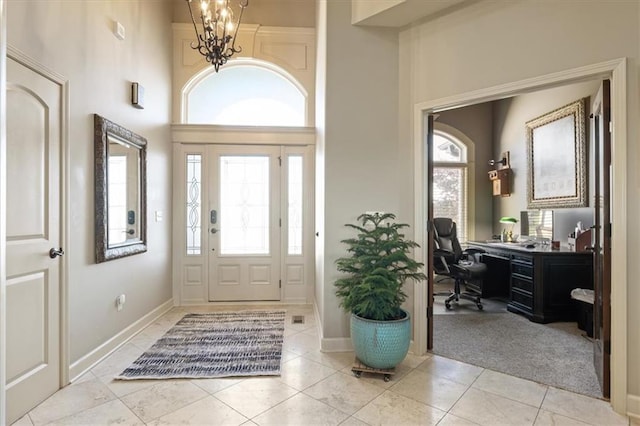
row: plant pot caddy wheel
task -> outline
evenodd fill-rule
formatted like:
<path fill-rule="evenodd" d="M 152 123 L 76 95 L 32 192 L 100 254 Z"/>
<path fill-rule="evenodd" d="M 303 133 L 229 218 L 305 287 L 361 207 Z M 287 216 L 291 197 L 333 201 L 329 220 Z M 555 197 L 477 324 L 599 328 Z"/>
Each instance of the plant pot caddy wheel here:
<path fill-rule="evenodd" d="M 417 244 L 411 240 L 407 240 L 400 231 L 409 225 L 394 223 L 395 215 L 388 213 L 360 214 L 357 224 L 344 225 L 357 231 L 357 237 L 342 240 L 348 247 L 348 255 L 337 260 L 337 270 L 348 275 L 335 281 L 336 294 L 341 301 L 339 305 L 351 314 L 351 337 L 356 357 L 352 371 L 357 378 L 364 372 L 382 374 L 385 381 L 389 381 L 394 372 L 395 367 L 405 358 L 409 348 L 411 333 L 410 315 L 400 307 L 407 297 L 403 290 L 403 283 L 408 280 L 422 281 L 427 277 L 419 271 L 423 264 L 411 259 L 408 254 Z"/>
<path fill-rule="evenodd" d="M 356 378 L 360 378 L 362 373 L 364 372 L 366 373 L 379 374 L 383 375 L 384 382 L 389 382 L 393 374 L 395 374 L 395 368 L 381 369 L 370 367 L 364 364 L 357 358 L 356 358 L 352 367 L 352 372 Z"/>

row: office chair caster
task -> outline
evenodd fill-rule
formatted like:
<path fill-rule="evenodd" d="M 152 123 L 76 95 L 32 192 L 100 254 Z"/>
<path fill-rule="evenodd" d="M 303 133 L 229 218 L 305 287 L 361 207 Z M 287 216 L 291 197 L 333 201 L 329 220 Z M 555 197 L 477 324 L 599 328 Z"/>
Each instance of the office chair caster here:
<path fill-rule="evenodd" d="M 445 306 L 447 310 L 450 310 L 451 308 L 451 304 L 449 302 L 445 302 Z"/>
<path fill-rule="evenodd" d="M 482 311 L 483 309 L 483 305 L 481 303 L 477 303 L 477 306 L 478 310 Z"/>

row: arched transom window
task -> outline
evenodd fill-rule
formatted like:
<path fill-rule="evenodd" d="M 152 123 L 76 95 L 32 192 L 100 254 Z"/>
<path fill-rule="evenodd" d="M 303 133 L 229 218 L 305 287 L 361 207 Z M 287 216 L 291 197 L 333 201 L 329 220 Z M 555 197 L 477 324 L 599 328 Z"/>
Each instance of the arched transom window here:
<path fill-rule="evenodd" d="M 447 217 L 453 219 L 457 226 L 458 237 L 459 241 L 466 241 L 468 237 L 467 208 L 467 167 L 467 147 L 459 140 L 443 132 L 436 131 L 434 135 L 433 156 L 433 211 L 434 217 Z"/>
<path fill-rule="evenodd" d="M 217 73 L 211 72 L 196 82 L 186 94 L 185 121 L 189 124 L 242 125 L 263 126 L 306 126 L 306 93 L 287 76 L 268 67 L 255 65 L 228 65 Z"/>

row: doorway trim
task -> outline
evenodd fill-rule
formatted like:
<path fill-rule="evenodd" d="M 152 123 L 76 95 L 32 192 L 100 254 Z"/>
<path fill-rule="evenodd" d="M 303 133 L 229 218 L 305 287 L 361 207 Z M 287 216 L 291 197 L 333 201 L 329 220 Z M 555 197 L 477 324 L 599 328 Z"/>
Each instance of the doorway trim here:
<path fill-rule="evenodd" d="M 315 151 L 316 133 L 313 127 L 260 126 L 203 125 L 189 124 L 172 124 L 171 129 L 173 152 L 173 191 L 174 195 L 173 206 L 174 212 L 182 212 L 183 206 L 178 195 L 183 193 L 183 184 L 185 173 L 182 160 L 185 153 L 185 145 L 189 147 L 194 154 L 202 154 L 208 162 L 207 147 L 214 145 L 251 146 L 280 146 L 287 150 L 296 149 L 304 151 L 304 178 L 308 180 L 308 187 L 305 183 L 304 209 L 306 213 L 314 213 L 315 185 L 313 180 L 315 175 Z M 308 303 L 312 299 L 315 282 L 313 271 L 314 248 L 313 243 L 313 220 L 308 223 L 308 234 L 303 239 L 305 263 L 304 274 L 305 288 L 286 295 L 287 282 L 283 277 L 281 300 L 271 303 Z M 174 303 L 178 306 L 193 304 L 213 304 L 221 302 L 210 302 L 208 297 L 195 300 L 185 300 L 182 293 L 183 270 L 182 261 L 183 252 L 180 244 L 173 244 L 173 269 L 172 282 Z M 172 235 L 175 241 L 182 241 L 184 216 L 180 213 L 173 215 Z M 263 302 L 222 302 L 227 303 L 264 303 Z M 285 266 L 281 257 L 281 267 Z M 292 298 L 287 297 L 293 294 Z"/>
<path fill-rule="evenodd" d="M 5 0 L 0 0 L 0 424 L 6 424 L 6 326 L 6 173 L 6 56 L 7 42 L 6 44 L 7 26 L 7 22 L 6 18 L 7 10 Z"/>
<path fill-rule="evenodd" d="M 617 308 L 611 312 L 611 405 L 616 412 L 626 414 L 627 408 L 627 262 L 626 254 L 627 242 L 627 184 L 626 180 L 627 164 L 627 58 L 621 58 L 478 90 L 415 104 L 413 117 L 414 161 L 414 223 L 415 241 L 422 247 L 427 247 L 425 175 L 426 153 L 424 147 L 424 136 L 426 132 L 426 114 L 502 99 L 530 92 L 597 78 L 611 78 L 612 132 L 612 223 L 616 224 L 612 232 L 612 272 L 611 305 Z M 414 353 L 423 354 L 427 352 L 427 315 L 417 315 L 414 324 Z M 426 313 L 428 292 L 424 282 L 414 283 L 414 308 L 416 313 L 421 312 Z M 416 258 L 426 262 L 427 253 L 421 248 L 416 248 Z"/>

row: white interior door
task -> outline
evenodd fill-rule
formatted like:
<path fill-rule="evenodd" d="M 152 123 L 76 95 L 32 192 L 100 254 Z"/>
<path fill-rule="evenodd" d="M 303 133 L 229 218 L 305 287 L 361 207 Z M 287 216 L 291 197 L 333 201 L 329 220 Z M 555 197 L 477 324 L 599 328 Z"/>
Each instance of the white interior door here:
<path fill-rule="evenodd" d="M 60 388 L 60 283 L 61 259 L 54 253 L 50 256 L 50 249 L 59 250 L 61 242 L 61 174 L 62 86 L 41 74 L 9 58 L 7 64 L 7 286 L 6 340 L 7 420 L 11 423 Z"/>
<path fill-rule="evenodd" d="M 223 301 L 280 300 L 280 251 L 281 247 L 280 184 L 280 146 L 228 146 L 214 145 L 209 148 L 209 208 L 205 215 L 208 229 L 209 249 L 209 301 Z"/>

